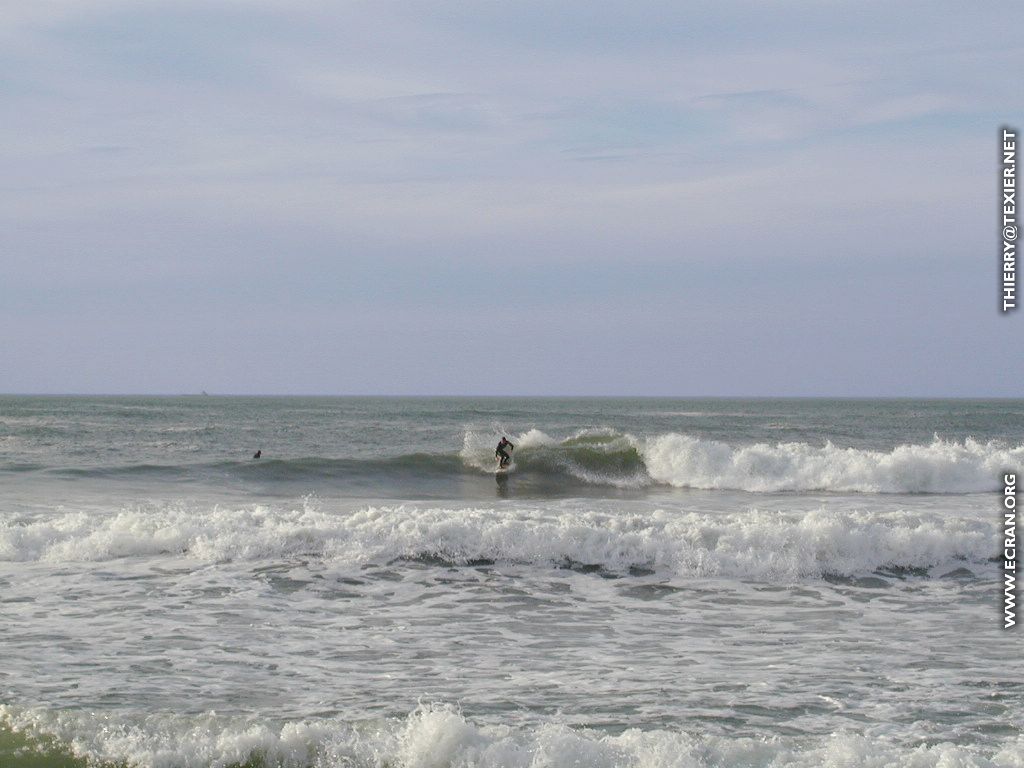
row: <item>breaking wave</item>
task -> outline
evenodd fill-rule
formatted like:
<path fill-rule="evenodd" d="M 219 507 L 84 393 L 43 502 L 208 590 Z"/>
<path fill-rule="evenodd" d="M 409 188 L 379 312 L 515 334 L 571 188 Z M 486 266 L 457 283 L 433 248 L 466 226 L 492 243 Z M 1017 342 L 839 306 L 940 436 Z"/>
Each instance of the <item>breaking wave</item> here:
<path fill-rule="evenodd" d="M 560 440 L 533 429 L 514 437 L 513 474 L 555 494 L 594 485 L 636 490 L 652 486 L 756 492 L 816 491 L 870 493 L 966 493 L 998 490 L 1002 472 L 1024 463 L 1024 445 L 1010 446 L 998 441 L 947 441 L 937 437 L 929 444 L 903 444 L 886 451 L 799 442 L 736 445 L 675 432 L 640 438 L 610 429 L 586 430 Z M 143 464 L 116 467 L 46 468 L 33 464 L 6 465 L 6 472 L 45 472 L 74 477 L 125 477 L 152 476 L 175 481 L 227 479 L 243 485 L 285 483 L 369 489 L 399 488 L 411 492 L 439 483 L 476 478 L 494 472 L 496 433 L 466 431 L 458 454 L 419 453 L 371 459 L 310 457 L 173 465 Z"/>
<path fill-rule="evenodd" d="M 842 731 L 820 736 L 758 738 L 689 733 L 681 730 L 632 728 L 617 734 L 551 722 L 530 726 L 476 724 L 453 705 L 423 704 L 407 716 L 349 723 L 339 719 L 317 719 L 278 723 L 253 717 L 228 717 L 211 713 L 195 715 L 136 715 L 24 709 L 0 705 L 0 734 L 15 744 L 13 768 L 23 759 L 31 766 L 131 766 L 135 768 L 199 768 L 245 766 L 258 768 L 332 768 L 339 766 L 404 766 L 408 768 L 444 768 L 448 766 L 477 766 L 481 768 L 529 768 L 533 766 L 568 766 L 658 768 L 746 767 L 809 768 L 826 765 L 905 766 L 916 768 L 1010 768 L 1024 763 L 1024 736 L 1010 737 L 986 746 L 958 743 L 914 744 Z"/>
<path fill-rule="evenodd" d="M 644 441 L 642 451 L 648 471 L 653 480 L 675 486 L 714 489 L 725 488 L 758 492 L 789 491 L 836 491 L 874 493 L 956 493 L 983 492 L 998 488 L 1003 471 L 1024 461 L 1024 445 L 1011 448 L 994 441 L 983 443 L 968 439 L 962 443 L 945 441 L 937 438 L 929 445 L 900 444 L 889 452 L 838 447 L 829 442 L 820 447 L 802 443 L 757 444 L 739 447 L 677 434 L 667 434 Z"/>
<path fill-rule="evenodd" d="M 58 512 L 46 520 L 0 523 L 0 561 L 88 562 L 130 557 L 183 557 L 205 562 L 237 561 L 308 557 L 354 566 L 418 560 L 453 565 L 494 562 L 554 567 L 585 565 L 613 572 L 647 569 L 682 577 L 730 577 L 786 581 L 887 571 L 941 575 L 953 569 L 988 569 L 1000 541 L 996 522 L 935 513 L 889 512 L 780 511 L 749 510 L 714 514 L 684 511 L 604 512 L 568 509 L 549 505 L 534 509 L 371 506 L 347 512 L 325 512 L 310 498 L 301 507 L 191 508 L 186 505 L 154 505 L 112 513 Z"/>
<path fill-rule="evenodd" d="M 536 429 L 519 436 L 514 461 L 524 472 L 555 471 L 584 482 L 628 487 L 652 484 L 712 490 L 727 489 L 753 492 L 820 491 L 875 493 L 967 493 L 998 489 L 1003 470 L 1024 463 L 1024 446 L 1009 447 L 994 441 L 983 443 L 969 439 L 961 443 L 936 438 L 928 445 L 902 444 L 889 451 L 837 447 L 830 442 L 819 446 L 797 442 L 738 446 L 676 433 L 640 438 L 608 430 L 585 431 L 559 442 Z M 466 463 L 480 469 L 493 468 L 492 436 L 467 433 L 461 455 Z"/>
<path fill-rule="evenodd" d="M 649 485 L 652 480 L 646 469 L 641 450 L 635 439 L 625 434 L 603 429 L 582 431 L 566 439 L 558 440 L 537 429 L 532 429 L 514 438 L 513 460 L 516 472 L 529 475 L 556 476 L 584 484 L 605 485 L 627 488 Z M 494 446 L 497 440 L 493 434 L 466 432 L 460 456 L 465 465 L 480 471 L 494 471 Z"/>

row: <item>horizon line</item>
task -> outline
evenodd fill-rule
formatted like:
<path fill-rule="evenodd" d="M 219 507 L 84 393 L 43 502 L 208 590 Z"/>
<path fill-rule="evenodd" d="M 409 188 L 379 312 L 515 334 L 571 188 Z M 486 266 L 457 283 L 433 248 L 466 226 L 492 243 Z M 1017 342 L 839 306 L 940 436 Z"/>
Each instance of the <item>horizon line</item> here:
<path fill-rule="evenodd" d="M 361 393 L 208 393 L 204 391 L 187 393 L 157 392 L 0 392 L 0 397 L 100 397 L 211 398 L 333 398 L 456 399 L 460 398 L 471 399 L 667 399 L 690 400 L 707 399 L 728 400 L 776 400 L 785 399 L 824 400 L 828 399 L 841 400 L 1024 400 L 1024 392 L 1020 395 L 910 395 L 881 394 L 863 395 L 841 394 L 594 394 L 541 394 L 491 393 L 485 394 L 463 393 L 459 394 Z"/>

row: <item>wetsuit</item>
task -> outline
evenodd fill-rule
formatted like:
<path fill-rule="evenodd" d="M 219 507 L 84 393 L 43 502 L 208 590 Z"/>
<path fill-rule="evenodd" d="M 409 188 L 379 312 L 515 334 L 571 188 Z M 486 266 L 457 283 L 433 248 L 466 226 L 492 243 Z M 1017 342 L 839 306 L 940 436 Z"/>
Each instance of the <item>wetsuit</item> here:
<path fill-rule="evenodd" d="M 497 447 L 495 453 L 496 458 L 499 458 L 500 466 L 503 467 L 507 465 L 511 460 L 510 455 L 505 451 L 505 447 L 514 448 L 510 441 L 504 438 L 502 438 Z"/>

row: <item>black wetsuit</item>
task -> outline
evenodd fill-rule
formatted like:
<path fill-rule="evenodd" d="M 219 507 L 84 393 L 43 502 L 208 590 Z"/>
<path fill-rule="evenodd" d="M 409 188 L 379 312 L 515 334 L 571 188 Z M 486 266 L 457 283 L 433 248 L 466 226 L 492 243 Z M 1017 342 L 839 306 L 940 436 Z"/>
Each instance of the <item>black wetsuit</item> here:
<path fill-rule="evenodd" d="M 495 455 L 499 460 L 500 466 L 505 467 L 511 460 L 510 455 L 505 451 L 505 447 L 514 448 L 514 447 L 509 440 L 503 438 L 496 448 Z"/>

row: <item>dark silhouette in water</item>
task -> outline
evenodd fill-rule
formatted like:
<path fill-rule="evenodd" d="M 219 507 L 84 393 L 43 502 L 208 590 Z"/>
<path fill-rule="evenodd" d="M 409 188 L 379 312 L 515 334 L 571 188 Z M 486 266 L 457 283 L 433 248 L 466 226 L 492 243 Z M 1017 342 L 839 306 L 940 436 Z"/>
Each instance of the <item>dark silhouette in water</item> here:
<path fill-rule="evenodd" d="M 514 446 L 507 438 L 503 436 L 495 451 L 495 457 L 499 459 L 499 467 L 502 468 L 507 467 L 511 460 L 510 456 L 505 449 L 513 450 Z"/>
<path fill-rule="evenodd" d="M 253 459 L 260 459 L 262 454 L 261 448 L 260 450 L 259 448 L 253 456 Z"/>

